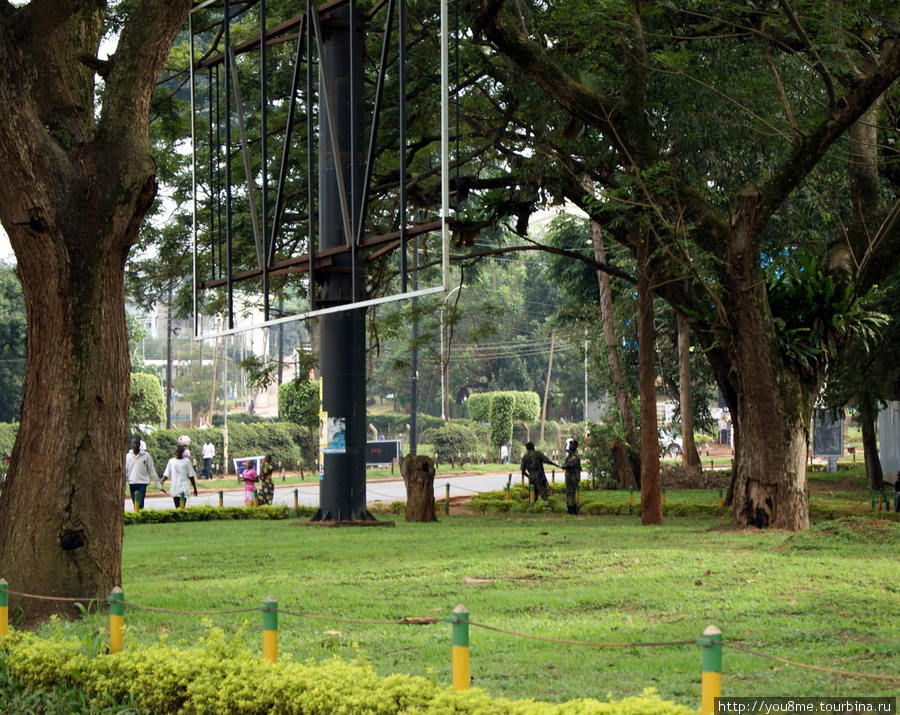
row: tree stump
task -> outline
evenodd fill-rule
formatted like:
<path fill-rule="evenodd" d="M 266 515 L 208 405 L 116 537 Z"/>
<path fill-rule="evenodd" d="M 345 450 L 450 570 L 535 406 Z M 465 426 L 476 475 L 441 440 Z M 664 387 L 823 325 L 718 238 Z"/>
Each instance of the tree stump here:
<path fill-rule="evenodd" d="M 435 465 L 431 457 L 408 454 L 401 459 L 400 470 L 407 491 L 406 510 L 406 521 L 430 522 L 437 521 L 434 494 Z"/>
<path fill-rule="evenodd" d="M 633 487 L 638 488 L 639 484 L 630 463 L 625 446 L 620 439 L 616 439 L 611 446 L 612 456 L 615 464 L 618 481 L 623 488 Z"/>

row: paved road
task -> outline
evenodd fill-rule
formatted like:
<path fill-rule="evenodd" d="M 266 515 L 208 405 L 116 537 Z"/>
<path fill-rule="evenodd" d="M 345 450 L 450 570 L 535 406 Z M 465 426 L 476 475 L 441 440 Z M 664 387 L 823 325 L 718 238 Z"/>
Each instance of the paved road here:
<path fill-rule="evenodd" d="M 450 497 L 470 496 L 476 493 L 500 490 L 507 484 L 508 474 L 497 474 L 470 476 L 462 475 L 442 476 L 439 472 L 435 479 L 435 498 L 442 501 L 446 495 L 446 484 L 450 484 Z M 307 482 L 302 484 L 279 487 L 276 480 L 274 504 L 279 505 L 293 506 L 295 488 L 298 495 L 298 505 L 318 507 L 319 502 L 319 489 L 318 482 Z M 406 501 L 406 491 L 402 479 L 371 481 L 367 483 L 367 502 L 372 503 L 390 503 L 396 501 Z M 174 508 L 173 498 L 152 490 L 148 492 L 144 508 L 151 509 L 167 509 Z M 187 506 L 218 506 L 219 500 L 218 491 L 203 492 L 203 481 L 197 484 L 202 488 L 198 497 L 188 497 Z M 238 487 L 223 490 L 223 506 L 243 506 L 243 490 Z M 124 509 L 130 511 L 132 507 L 131 499 L 124 499 Z M 520 476 L 513 474 L 514 484 Z M 561 475 L 557 474 L 557 478 L 561 480 Z"/>

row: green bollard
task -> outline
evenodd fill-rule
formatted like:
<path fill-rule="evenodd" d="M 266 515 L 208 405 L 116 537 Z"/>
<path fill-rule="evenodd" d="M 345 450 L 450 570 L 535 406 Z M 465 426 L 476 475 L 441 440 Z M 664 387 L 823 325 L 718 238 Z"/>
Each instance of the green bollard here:
<path fill-rule="evenodd" d="M 224 502 L 224 496 L 223 491 L 220 490 L 218 493 L 218 502 L 219 508 L 223 508 Z"/>
<path fill-rule="evenodd" d="M 445 514 L 449 515 L 450 507 L 450 490 L 451 486 L 450 483 L 446 483 L 445 500 L 444 508 Z"/>
<path fill-rule="evenodd" d="M 274 664 L 278 659 L 278 618 L 277 603 L 273 596 L 269 595 L 264 600 L 262 609 L 263 613 L 263 657 L 266 662 Z"/>
<path fill-rule="evenodd" d="M 8 635 L 8 582 L 4 579 L 0 579 L 0 637 L 4 637 Z"/>
<path fill-rule="evenodd" d="M 110 595 L 109 649 L 111 654 L 121 652 L 123 645 L 124 605 L 124 595 L 123 590 L 119 587 L 115 587 L 112 591 Z"/>
<path fill-rule="evenodd" d="M 470 658 L 469 647 L 468 612 L 463 605 L 458 605 L 447 620 L 453 624 L 452 633 L 452 687 L 454 691 L 468 690 L 470 686 Z"/>
<path fill-rule="evenodd" d="M 710 625 L 705 629 L 701 638 L 695 642 L 703 647 L 702 654 L 701 707 L 701 715 L 713 715 L 715 711 L 715 700 L 721 697 L 722 665 L 722 633 L 717 627 Z"/>

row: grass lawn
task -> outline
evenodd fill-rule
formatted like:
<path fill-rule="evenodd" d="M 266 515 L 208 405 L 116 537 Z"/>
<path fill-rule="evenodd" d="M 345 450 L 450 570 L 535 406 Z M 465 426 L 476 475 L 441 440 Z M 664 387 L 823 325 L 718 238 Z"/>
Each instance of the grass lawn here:
<path fill-rule="evenodd" d="M 168 610 L 214 612 L 259 607 L 267 594 L 276 597 L 280 610 L 334 620 L 319 620 L 280 613 L 280 654 L 295 660 L 363 657 L 382 674 L 401 672 L 450 682 L 451 625 L 441 622 L 422 626 L 352 622 L 396 621 L 405 617 L 445 617 L 460 603 L 469 610 L 471 622 L 546 639 L 626 643 L 690 641 L 691 645 L 604 647 L 526 638 L 474 626 L 470 630 L 472 683 L 495 695 L 556 701 L 578 698 L 635 695 L 651 685 L 665 698 L 700 707 L 700 648 L 692 643 L 710 623 L 721 628 L 725 641 L 756 652 L 825 668 L 900 676 L 900 524 L 864 515 L 856 520 L 823 522 L 802 534 L 736 529 L 718 518 L 668 517 L 663 527 L 641 527 L 637 516 L 491 515 L 442 515 L 438 524 L 406 524 L 400 516 L 394 527 L 324 528 L 296 522 L 249 521 L 135 525 L 125 528 L 123 586 L 128 602 Z M 827 696 L 898 695 L 900 684 L 805 670 L 728 648 L 724 652 L 724 696 Z M 183 615 L 127 609 L 125 643 L 144 641 L 195 642 L 206 627 L 217 626 L 261 650 L 261 613 Z M 100 615 L 56 626 L 89 643 L 92 632 L 107 625 Z"/>

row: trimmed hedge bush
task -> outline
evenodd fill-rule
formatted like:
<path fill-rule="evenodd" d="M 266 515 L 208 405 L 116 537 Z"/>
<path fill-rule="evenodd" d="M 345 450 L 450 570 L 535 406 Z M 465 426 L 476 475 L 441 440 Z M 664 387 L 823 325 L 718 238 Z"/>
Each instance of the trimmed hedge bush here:
<path fill-rule="evenodd" d="M 201 521 L 264 520 L 299 519 L 314 517 L 317 507 L 301 506 L 296 509 L 291 507 L 270 505 L 250 508 L 246 507 L 225 507 L 221 508 L 208 506 L 190 507 L 183 509 L 145 509 L 139 512 L 129 511 L 124 512 L 124 525 L 152 523 L 168 523 Z"/>
<path fill-rule="evenodd" d="M 269 665 L 248 650 L 227 640 L 221 629 L 211 628 L 192 645 L 169 645 L 164 639 L 155 645 L 129 645 L 119 654 L 95 654 L 83 644 L 62 638 L 44 639 L 29 633 L 15 633 L 3 642 L 0 667 L 7 671 L 12 690 L 20 687 L 32 691 L 79 690 L 97 711 L 110 712 L 110 705 L 127 703 L 134 712 L 162 715 L 333 715 L 340 712 L 358 715 L 400 715 L 408 712 L 427 715 L 695 715 L 697 711 L 662 699 L 650 689 L 641 696 L 609 701 L 586 699 L 557 704 L 536 701 L 495 698 L 478 689 L 457 692 L 426 678 L 404 675 L 378 676 L 370 665 L 360 660 L 350 664 L 338 658 L 321 664 L 293 662 L 286 658 Z"/>
<path fill-rule="evenodd" d="M 296 469 L 302 462 L 302 446 L 305 440 L 303 428 L 293 423 L 275 422 L 245 424 L 228 422 L 229 463 L 224 466 L 227 474 L 234 474 L 233 458 L 271 454 L 275 465 L 283 465 L 288 469 Z M 201 451 L 207 437 L 211 438 L 216 450 L 215 464 L 223 465 L 223 434 L 221 429 L 211 428 L 185 429 L 162 430 L 143 436 L 147 449 L 154 461 L 157 471 L 161 475 L 169 459 L 173 456 L 178 437 L 184 435 L 189 436 L 191 456 L 197 469 L 202 465 Z M 127 444 L 123 449 L 123 456 L 130 443 L 130 436 Z"/>

